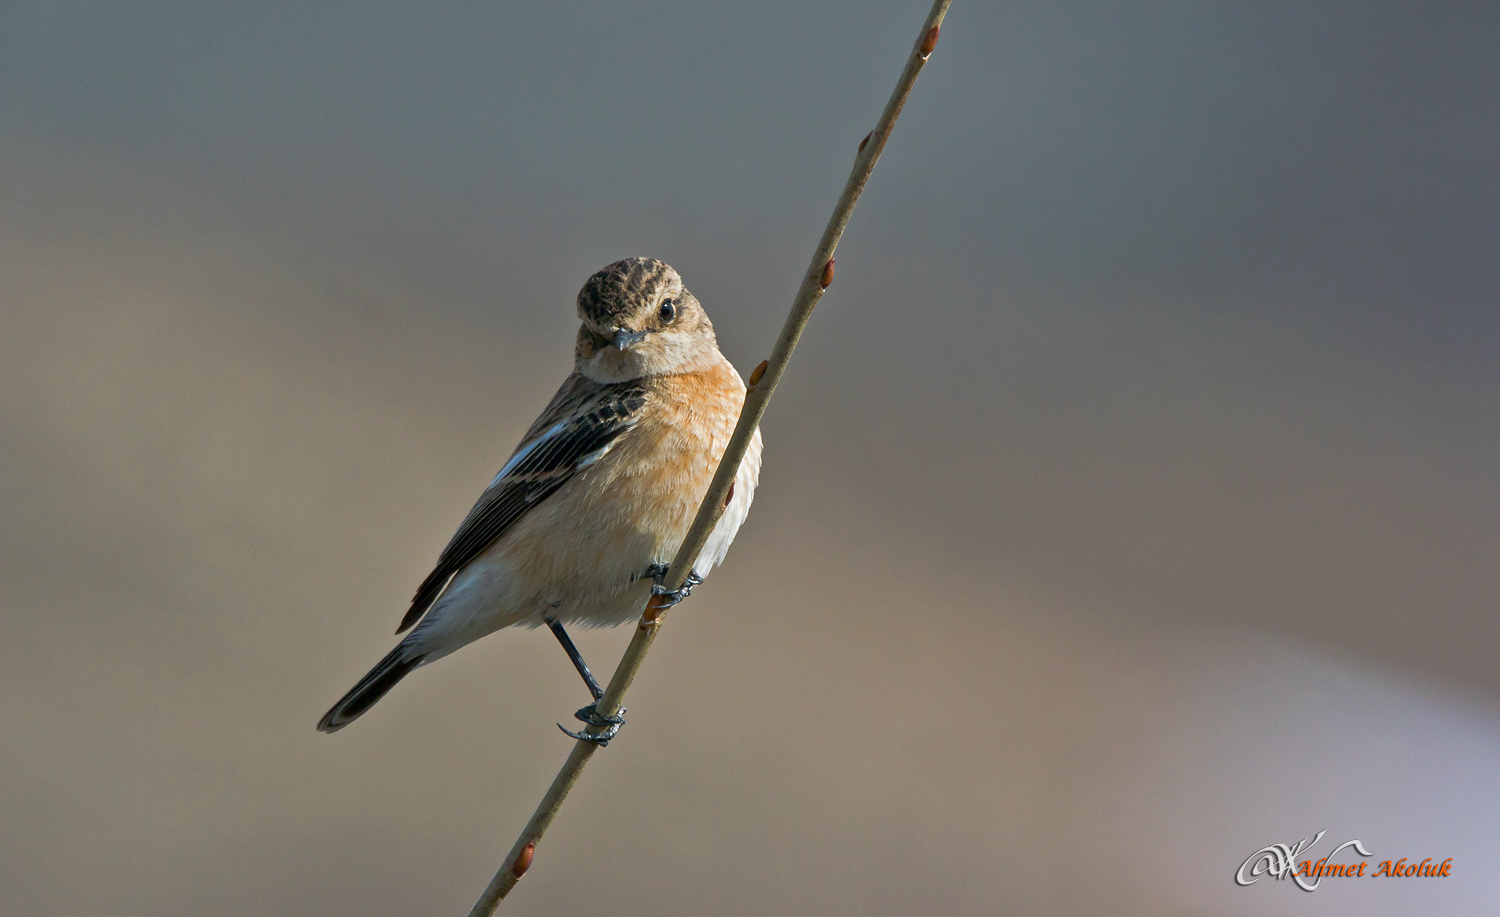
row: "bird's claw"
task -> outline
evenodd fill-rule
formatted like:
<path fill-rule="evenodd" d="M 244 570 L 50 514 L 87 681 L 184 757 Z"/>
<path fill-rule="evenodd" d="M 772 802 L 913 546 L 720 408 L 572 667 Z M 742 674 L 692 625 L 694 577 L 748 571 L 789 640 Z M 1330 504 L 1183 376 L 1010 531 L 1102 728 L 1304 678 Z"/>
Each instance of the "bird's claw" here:
<path fill-rule="evenodd" d="M 662 609 L 673 607 L 689 596 L 693 588 L 702 583 L 702 579 L 694 573 L 690 572 L 679 589 L 669 590 L 658 580 L 652 587 L 651 592 L 653 596 L 657 598 L 656 607 Z"/>
<path fill-rule="evenodd" d="M 596 702 L 579 709 L 574 715 L 576 719 L 587 724 L 597 726 L 611 726 L 618 727 L 625 722 L 623 715 L 604 716 L 598 713 Z M 619 712 L 623 714 L 624 708 Z"/>
<path fill-rule="evenodd" d="M 597 703 L 592 703 L 575 712 L 575 718 L 590 726 L 600 727 L 605 731 L 595 734 L 582 730 L 575 732 L 569 730 L 558 724 L 560 730 L 574 739 L 593 743 L 602 746 L 607 746 L 609 742 L 618 732 L 625 721 L 623 716 L 624 708 L 620 708 L 620 714 L 608 716 L 598 714 Z"/>
<path fill-rule="evenodd" d="M 663 563 L 653 563 L 646 568 L 642 573 L 636 575 L 632 580 L 637 580 L 645 578 L 649 578 L 660 584 L 670 569 L 668 565 Z"/>

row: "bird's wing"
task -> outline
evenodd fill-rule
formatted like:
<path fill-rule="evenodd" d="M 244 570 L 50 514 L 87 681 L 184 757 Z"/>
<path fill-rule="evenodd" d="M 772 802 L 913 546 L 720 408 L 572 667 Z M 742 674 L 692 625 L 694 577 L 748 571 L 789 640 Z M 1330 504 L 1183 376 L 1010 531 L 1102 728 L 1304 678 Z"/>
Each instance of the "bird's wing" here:
<path fill-rule="evenodd" d="M 464 519 L 432 571 L 419 588 L 396 633 L 401 633 L 416 623 L 439 596 L 453 575 L 504 533 L 525 514 L 581 470 L 601 458 L 619 436 L 635 423 L 647 400 L 647 387 L 641 379 L 606 385 L 572 374 Z"/>

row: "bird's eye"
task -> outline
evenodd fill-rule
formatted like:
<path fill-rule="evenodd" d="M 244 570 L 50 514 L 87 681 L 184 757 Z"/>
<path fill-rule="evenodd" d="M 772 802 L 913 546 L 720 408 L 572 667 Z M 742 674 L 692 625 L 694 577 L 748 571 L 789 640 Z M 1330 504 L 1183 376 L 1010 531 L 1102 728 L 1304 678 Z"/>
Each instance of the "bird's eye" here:
<path fill-rule="evenodd" d="M 669 299 L 664 301 L 659 308 L 659 318 L 664 324 L 669 323 L 674 319 L 676 312 L 675 302 Z"/>

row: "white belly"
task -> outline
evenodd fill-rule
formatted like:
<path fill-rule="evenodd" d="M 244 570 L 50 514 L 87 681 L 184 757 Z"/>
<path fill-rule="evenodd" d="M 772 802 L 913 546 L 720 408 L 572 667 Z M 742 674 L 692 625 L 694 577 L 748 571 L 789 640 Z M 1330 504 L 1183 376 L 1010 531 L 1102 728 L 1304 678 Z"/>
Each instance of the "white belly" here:
<path fill-rule="evenodd" d="M 673 459 L 663 463 L 638 444 L 658 441 L 627 437 L 606 459 L 588 468 L 518 521 L 514 527 L 456 574 L 451 584 L 409 638 L 428 663 L 496 630 L 513 626 L 536 627 L 552 617 L 565 624 L 589 627 L 614 626 L 638 619 L 649 599 L 651 580 L 643 575 L 652 564 L 669 564 L 680 546 L 727 440 L 727 431 L 710 431 L 710 441 L 700 443 L 664 442 Z M 693 570 L 702 578 L 721 562 L 748 513 L 758 479 L 762 441 L 757 430 L 738 472 L 731 500 L 700 554 Z"/>

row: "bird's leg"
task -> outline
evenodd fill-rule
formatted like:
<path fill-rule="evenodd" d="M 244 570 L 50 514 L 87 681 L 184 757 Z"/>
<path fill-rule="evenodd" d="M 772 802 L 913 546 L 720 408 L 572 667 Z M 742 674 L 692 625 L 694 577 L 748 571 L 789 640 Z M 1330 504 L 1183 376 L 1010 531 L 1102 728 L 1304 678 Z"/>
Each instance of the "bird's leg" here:
<path fill-rule="evenodd" d="M 546 622 L 579 674 L 582 678 L 595 701 L 602 698 L 603 692 L 575 645 L 559 621 L 555 618 L 547 618 Z"/>
<path fill-rule="evenodd" d="M 659 597 L 663 600 L 654 604 L 657 609 L 670 608 L 689 596 L 693 588 L 702 583 L 701 578 L 691 571 L 687 576 L 681 588 L 677 590 L 667 590 L 664 585 L 664 580 L 670 568 L 664 563 L 653 563 L 640 573 L 632 576 L 632 582 L 647 578 L 653 579 L 654 583 L 651 592 L 654 597 Z"/>
<path fill-rule="evenodd" d="M 559 621 L 554 618 L 547 618 L 546 623 L 554 634 L 585 683 L 595 701 L 577 711 L 574 717 L 587 724 L 605 728 L 605 732 L 595 735 L 583 731 L 572 732 L 559 725 L 563 732 L 571 737 L 603 746 L 607 745 L 625 721 L 622 715 L 602 716 L 597 711 L 597 703 L 603 697 L 603 692 L 575 645 Z"/>
<path fill-rule="evenodd" d="M 642 572 L 632 576 L 631 581 L 634 582 L 647 578 L 652 579 L 656 584 L 661 584 L 664 578 L 669 571 L 669 565 L 662 563 L 652 563 Z"/>
<path fill-rule="evenodd" d="M 657 581 L 652 585 L 651 594 L 659 600 L 655 602 L 655 607 L 659 609 L 666 609 L 674 606 L 689 596 L 693 588 L 702 583 L 702 579 L 695 573 L 689 572 L 680 588 L 673 590 L 667 590 L 662 581 L 667 571 L 663 569 L 660 574 L 652 576 Z"/>

